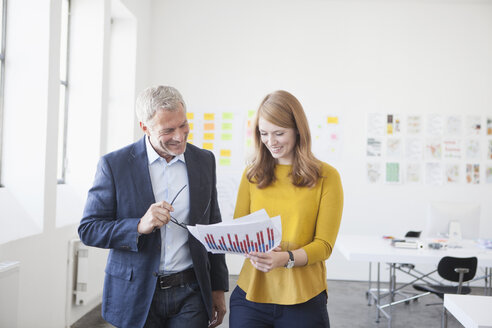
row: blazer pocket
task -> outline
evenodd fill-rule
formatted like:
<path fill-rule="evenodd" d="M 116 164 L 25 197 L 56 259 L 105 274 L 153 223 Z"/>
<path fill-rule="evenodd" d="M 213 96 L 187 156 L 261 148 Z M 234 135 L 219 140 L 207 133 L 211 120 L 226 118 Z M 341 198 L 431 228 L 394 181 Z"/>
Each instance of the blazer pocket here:
<path fill-rule="evenodd" d="M 106 274 L 125 280 L 129 281 L 131 280 L 133 275 L 133 271 L 132 267 L 118 263 L 111 262 L 109 263 L 108 263 L 105 270 Z"/>

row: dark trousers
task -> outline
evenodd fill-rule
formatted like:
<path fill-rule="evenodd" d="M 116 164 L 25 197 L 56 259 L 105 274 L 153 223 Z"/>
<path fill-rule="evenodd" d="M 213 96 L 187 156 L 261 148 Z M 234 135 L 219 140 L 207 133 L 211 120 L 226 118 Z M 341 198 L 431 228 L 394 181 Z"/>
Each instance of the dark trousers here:
<path fill-rule="evenodd" d="M 161 289 L 157 287 L 154 294 L 151 306 L 144 328 L 204 328 L 208 327 L 208 315 L 202 299 L 201 293 L 197 282 L 192 282 L 165 289 Z"/>
<path fill-rule="evenodd" d="M 230 328 L 254 327 L 255 328 L 295 328 L 299 327 L 322 328 L 330 328 L 327 308 L 327 296 L 325 291 L 316 296 L 304 303 L 292 305 L 282 305 L 266 303 L 259 303 L 246 300 L 246 294 L 241 288 L 236 287 L 230 298 L 230 307 L 229 324 Z"/>

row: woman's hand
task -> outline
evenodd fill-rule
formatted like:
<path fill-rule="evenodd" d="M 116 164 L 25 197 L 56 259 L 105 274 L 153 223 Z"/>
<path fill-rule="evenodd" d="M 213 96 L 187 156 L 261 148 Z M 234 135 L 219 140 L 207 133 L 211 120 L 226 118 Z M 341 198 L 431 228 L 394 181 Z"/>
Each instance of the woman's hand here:
<path fill-rule="evenodd" d="M 287 252 L 281 251 L 281 247 L 277 247 L 271 251 L 267 253 L 259 252 L 250 252 L 245 256 L 250 259 L 251 264 L 257 269 L 264 272 L 268 272 L 278 267 L 283 267 L 287 262 L 289 257 Z"/>

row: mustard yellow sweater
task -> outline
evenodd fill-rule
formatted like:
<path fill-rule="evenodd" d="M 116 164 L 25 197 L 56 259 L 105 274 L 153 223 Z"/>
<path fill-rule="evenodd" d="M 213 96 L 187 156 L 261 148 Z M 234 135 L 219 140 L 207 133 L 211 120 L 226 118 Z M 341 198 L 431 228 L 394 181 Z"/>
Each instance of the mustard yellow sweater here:
<path fill-rule="evenodd" d="M 291 165 L 276 165 L 275 170 L 276 181 L 265 189 L 258 189 L 256 185 L 248 181 L 245 170 L 240 184 L 235 211 L 234 218 L 240 217 L 264 208 L 270 217 L 280 215 L 282 224 L 282 237 L 281 246 L 282 250 L 294 250 L 300 248 L 304 249 L 308 258 L 308 265 L 291 269 L 277 268 L 267 273 L 262 272 L 254 268 L 247 258 L 244 263 L 238 281 L 238 286 L 247 293 L 246 298 L 251 301 L 263 303 L 271 303 L 287 305 L 297 304 L 305 302 L 327 289 L 325 260 L 331 255 L 339 229 L 342 214 L 343 202 L 343 192 L 340 177 L 336 169 L 323 162 L 322 171 L 322 177 L 314 188 L 297 187 L 292 184 L 289 175 L 291 171 Z"/>

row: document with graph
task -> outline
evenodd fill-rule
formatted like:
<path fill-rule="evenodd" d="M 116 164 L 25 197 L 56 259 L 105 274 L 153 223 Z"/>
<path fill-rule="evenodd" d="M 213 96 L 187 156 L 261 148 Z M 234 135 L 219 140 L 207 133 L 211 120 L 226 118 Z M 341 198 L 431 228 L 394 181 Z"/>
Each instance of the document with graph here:
<path fill-rule="evenodd" d="M 246 254 L 252 251 L 261 252 L 268 252 L 280 245 L 282 236 L 281 221 L 280 216 L 270 218 L 264 209 L 231 221 L 208 225 L 204 225 L 188 226 L 190 233 L 203 244 L 208 251 L 213 253 L 230 254 Z"/>

